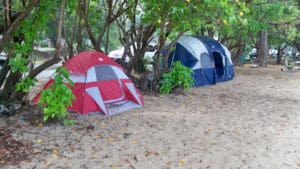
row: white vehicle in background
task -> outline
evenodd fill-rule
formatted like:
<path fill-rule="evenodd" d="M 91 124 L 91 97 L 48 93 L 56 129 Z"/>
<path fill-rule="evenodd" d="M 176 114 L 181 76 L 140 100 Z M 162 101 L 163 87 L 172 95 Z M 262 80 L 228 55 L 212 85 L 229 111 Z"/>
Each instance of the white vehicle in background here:
<path fill-rule="evenodd" d="M 109 52 L 108 56 L 113 59 L 115 60 L 119 60 L 123 58 L 122 57 L 124 53 L 124 47 L 123 47 L 120 49 Z M 125 61 L 126 63 L 130 61 L 130 58 L 127 56 L 126 55 Z"/>
<path fill-rule="evenodd" d="M 122 57 L 124 53 L 124 47 L 121 48 L 110 52 L 109 52 L 108 56 L 113 59 L 116 60 L 122 59 Z M 153 62 L 153 57 L 156 51 L 154 48 L 154 46 L 152 51 L 149 51 L 145 52 L 144 59 L 145 59 L 150 62 Z M 126 63 L 130 61 L 130 58 L 127 56 L 126 55 L 125 61 Z M 133 49 L 131 46 L 131 50 L 133 53 Z"/>
<path fill-rule="evenodd" d="M 278 50 L 273 48 L 272 48 L 270 49 L 269 50 L 269 56 L 273 57 L 273 58 L 277 56 L 278 52 Z"/>

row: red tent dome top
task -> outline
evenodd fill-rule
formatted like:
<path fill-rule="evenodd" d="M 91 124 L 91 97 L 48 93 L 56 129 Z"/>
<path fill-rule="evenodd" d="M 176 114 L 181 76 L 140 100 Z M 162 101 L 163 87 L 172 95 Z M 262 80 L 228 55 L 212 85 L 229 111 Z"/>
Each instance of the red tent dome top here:
<path fill-rule="evenodd" d="M 123 68 L 117 63 L 106 55 L 100 52 L 91 50 L 89 51 L 85 51 L 78 54 L 74 56 L 63 65 L 68 69 L 68 71 L 71 73 L 85 74 L 89 68 L 93 67 L 97 65 L 102 65 L 106 64 L 113 65 L 119 67 L 123 70 Z"/>

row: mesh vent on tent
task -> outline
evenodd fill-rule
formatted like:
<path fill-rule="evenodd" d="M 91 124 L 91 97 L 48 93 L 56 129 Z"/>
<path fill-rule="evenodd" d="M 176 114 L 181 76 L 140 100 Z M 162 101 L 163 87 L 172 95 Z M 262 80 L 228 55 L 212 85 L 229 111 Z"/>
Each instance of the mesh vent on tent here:
<path fill-rule="evenodd" d="M 213 64 L 211 57 L 207 54 L 209 53 L 202 53 L 200 57 L 201 58 L 201 62 L 202 68 L 213 68 L 214 67 Z"/>
<path fill-rule="evenodd" d="M 95 69 L 97 81 L 113 80 L 117 80 L 118 79 L 117 76 L 114 71 L 110 66 L 96 66 Z"/>

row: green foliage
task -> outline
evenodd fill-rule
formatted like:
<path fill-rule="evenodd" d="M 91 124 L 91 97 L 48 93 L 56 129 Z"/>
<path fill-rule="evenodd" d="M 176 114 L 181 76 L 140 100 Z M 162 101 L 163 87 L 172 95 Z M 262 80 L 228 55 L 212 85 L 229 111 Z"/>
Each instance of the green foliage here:
<path fill-rule="evenodd" d="M 183 87 L 184 91 L 186 91 L 193 86 L 194 82 L 194 79 L 192 75 L 193 71 L 193 70 L 189 68 L 184 66 L 181 62 L 177 61 L 173 64 L 173 65 L 170 71 L 162 75 L 162 79 L 160 82 L 160 92 L 164 94 L 169 94 L 174 88 L 179 87 Z"/>
<path fill-rule="evenodd" d="M 34 78 L 26 77 L 26 78 L 16 84 L 16 87 L 17 91 L 21 91 L 27 93 L 32 85 L 33 87 L 34 85 L 34 83 L 38 81 L 38 80 Z"/>
<path fill-rule="evenodd" d="M 75 98 L 74 94 L 73 94 L 71 89 L 66 85 L 64 81 L 68 81 L 70 83 L 67 85 L 74 85 L 74 83 L 70 80 L 69 75 L 67 69 L 63 67 L 60 67 L 56 69 L 56 73 L 57 73 L 54 79 L 55 81 L 54 83 L 50 85 L 50 87 L 42 91 L 40 101 L 39 99 L 39 103 L 43 108 L 44 115 L 42 120 L 46 121 L 50 119 L 63 119 L 65 124 L 73 124 L 72 120 L 67 119 L 67 107 L 71 106 L 72 102 Z"/>
<path fill-rule="evenodd" d="M 281 5 L 279 9 L 276 10 L 278 18 L 274 19 L 272 25 L 273 23 L 273 25 L 269 27 L 268 37 L 269 45 L 276 46 L 280 46 L 285 43 L 290 44 L 292 44 L 294 40 L 296 40 L 298 31 L 300 30 L 297 30 L 297 19 L 300 14 L 299 8 L 298 7 L 293 5 L 294 4 L 290 2 L 286 2 Z"/>
<path fill-rule="evenodd" d="M 25 58 L 23 58 L 18 56 L 14 58 L 10 58 L 9 60 L 9 64 L 11 68 L 11 71 L 14 72 L 19 71 L 23 73 L 27 72 L 29 70 L 27 66 L 28 60 Z"/>
<path fill-rule="evenodd" d="M 43 32 L 46 28 L 48 20 L 49 19 L 47 14 L 52 13 L 49 11 L 54 11 L 55 7 L 53 7 L 53 2 L 51 1 L 41 0 L 41 4 L 32 10 L 30 15 L 15 29 L 13 33 L 14 39 L 18 39 L 19 41 L 13 40 L 6 44 L 4 50 L 9 51 L 10 55 L 9 60 L 10 71 L 14 73 L 16 72 L 21 73 L 23 78 L 18 82 L 16 84 L 16 90 L 24 93 L 28 92 L 31 86 L 34 86 L 34 82 L 38 80 L 24 76 L 29 72 L 28 64 L 30 61 L 30 54 L 32 53 L 34 41 L 42 38 L 41 36 Z M 24 4 L 17 2 L 11 4 L 11 8 L 17 12 L 23 11 L 25 7 Z"/>

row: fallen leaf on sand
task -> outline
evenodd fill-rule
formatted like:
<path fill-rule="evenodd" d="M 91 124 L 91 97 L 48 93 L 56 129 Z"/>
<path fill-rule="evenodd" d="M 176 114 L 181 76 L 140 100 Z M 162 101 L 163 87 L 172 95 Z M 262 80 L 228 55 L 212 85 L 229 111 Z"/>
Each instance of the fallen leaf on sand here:
<path fill-rule="evenodd" d="M 104 137 L 100 134 L 97 134 L 96 138 L 99 139 L 99 138 L 103 138 Z"/>
<path fill-rule="evenodd" d="M 77 134 L 76 139 L 77 137 L 77 141 L 80 141 L 81 139 L 81 135 Z"/>
<path fill-rule="evenodd" d="M 58 153 L 58 149 L 52 149 L 52 152 L 56 154 Z"/>
<path fill-rule="evenodd" d="M 47 167 L 50 163 L 46 158 L 45 163 L 45 164 Z"/>
<path fill-rule="evenodd" d="M 127 159 L 125 159 L 124 162 L 125 163 L 129 164 L 131 162 Z"/>
<path fill-rule="evenodd" d="M 137 156 L 135 154 L 133 157 L 136 162 L 138 161 Z"/>
<path fill-rule="evenodd" d="M 123 139 L 125 139 L 129 137 L 129 136 L 133 134 L 131 133 L 124 133 L 123 135 Z"/>
<path fill-rule="evenodd" d="M 110 144 L 111 143 L 114 141 L 112 137 L 110 137 L 109 140 Z"/>
<path fill-rule="evenodd" d="M 122 167 L 122 163 L 120 161 L 117 165 L 117 167 Z"/>
<path fill-rule="evenodd" d="M 169 161 L 165 164 L 170 165 L 173 163 L 170 161 Z"/>
<path fill-rule="evenodd" d="M 41 124 L 40 122 L 38 125 L 38 128 L 42 128 L 43 126 L 42 122 Z"/>
<path fill-rule="evenodd" d="M 185 161 L 187 160 L 183 159 L 181 161 L 180 159 L 180 164 L 183 165 L 187 162 Z"/>
<path fill-rule="evenodd" d="M 237 128 L 237 130 L 236 128 L 234 132 L 238 135 L 240 135 L 240 129 Z"/>
<path fill-rule="evenodd" d="M 134 139 L 133 141 L 132 139 L 132 144 L 136 144 L 137 142 L 138 141 Z"/>
<path fill-rule="evenodd" d="M 159 155 L 159 153 L 151 150 L 146 150 L 145 155 L 146 157 L 150 155 Z"/>

